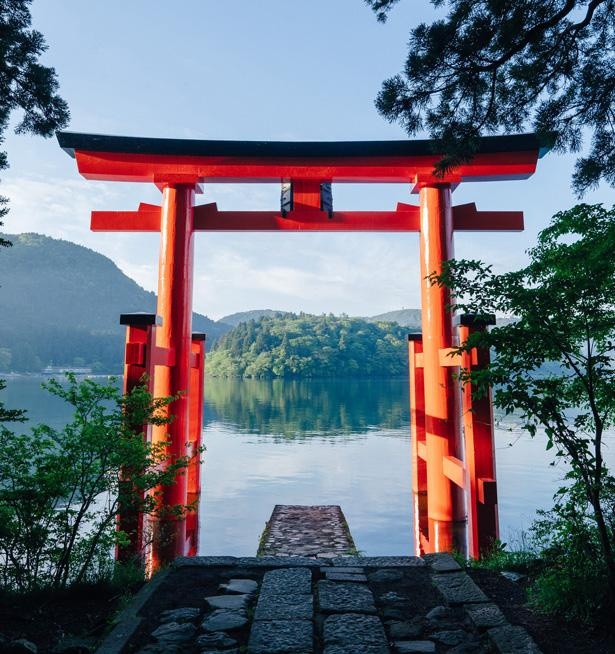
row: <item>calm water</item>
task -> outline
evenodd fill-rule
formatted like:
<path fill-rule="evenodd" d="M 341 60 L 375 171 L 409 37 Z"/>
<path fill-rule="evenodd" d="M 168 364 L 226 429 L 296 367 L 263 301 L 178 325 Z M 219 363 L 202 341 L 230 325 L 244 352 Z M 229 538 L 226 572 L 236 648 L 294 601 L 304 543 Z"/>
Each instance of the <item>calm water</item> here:
<path fill-rule="evenodd" d="M 368 555 L 413 553 L 408 386 L 403 380 L 251 381 L 207 379 L 205 401 L 203 496 L 200 512 L 201 554 L 254 555 L 262 529 L 275 504 L 340 504 L 343 510 L 358 548 Z M 514 540 L 530 523 L 537 508 L 549 508 L 553 491 L 564 474 L 563 468 L 548 465 L 552 458 L 544 449 L 544 440 L 523 435 L 511 421 L 498 423 L 496 442 L 502 540 Z M 3 397 L 8 406 L 28 408 L 30 420 L 61 426 L 70 416 L 64 404 L 41 390 L 40 379 L 10 379 Z M 606 459 L 615 465 L 615 439 L 609 438 Z"/>

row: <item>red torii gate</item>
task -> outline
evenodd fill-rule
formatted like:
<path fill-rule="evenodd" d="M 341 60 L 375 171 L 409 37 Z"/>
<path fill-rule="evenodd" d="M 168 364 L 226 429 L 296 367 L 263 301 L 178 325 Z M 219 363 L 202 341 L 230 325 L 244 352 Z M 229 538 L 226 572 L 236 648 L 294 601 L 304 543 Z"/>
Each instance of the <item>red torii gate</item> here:
<path fill-rule="evenodd" d="M 416 552 L 452 550 L 454 523 L 468 519 L 468 552 L 475 557 L 498 536 L 497 504 L 491 399 L 472 404 L 471 388 L 460 389 L 454 374 L 455 367 L 486 364 L 488 351 L 462 357 L 451 357 L 451 347 L 465 339 L 471 330 L 485 328 L 470 316 L 460 316 L 455 331 L 446 289 L 428 283 L 428 274 L 441 271 L 442 262 L 453 257 L 453 231 L 522 231 L 524 214 L 519 211 L 478 212 L 474 203 L 452 207 L 451 193 L 460 182 L 525 179 L 534 173 L 538 159 L 550 148 L 534 134 L 483 137 L 474 158 L 441 177 L 433 176 L 434 166 L 441 158 L 432 141 L 316 142 L 257 142 L 167 139 L 110 136 L 63 132 L 58 134 L 59 145 L 77 160 L 78 170 L 86 179 L 154 183 L 162 192 L 162 206 L 141 203 L 137 211 L 92 211 L 91 228 L 95 231 L 146 231 L 161 232 L 157 316 L 122 316 L 123 323 L 128 325 L 124 387 L 134 384 L 142 372 L 149 372 L 156 397 L 186 391 L 170 408 L 176 417 L 169 427 L 172 457 L 191 455 L 200 442 L 204 345 L 201 337 L 191 334 L 193 259 L 193 234 L 197 231 L 375 231 L 419 232 L 422 317 L 422 335 L 409 336 L 411 410 Z M 219 211 L 215 203 L 194 205 L 203 182 L 279 182 L 282 187 L 280 211 Z M 330 184 L 346 182 L 408 183 L 419 196 L 419 205 L 399 203 L 393 211 L 334 211 Z M 152 561 L 157 562 L 195 551 L 195 527 L 182 518 L 172 521 L 168 545 L 154 544 Z M 167 505 L 182 504 L 199 496 L 199 468 L 194 462 L 188 476 L 179 477 L 162 499 Z M 153 430 L 153 440 L 165 437 Z"/>

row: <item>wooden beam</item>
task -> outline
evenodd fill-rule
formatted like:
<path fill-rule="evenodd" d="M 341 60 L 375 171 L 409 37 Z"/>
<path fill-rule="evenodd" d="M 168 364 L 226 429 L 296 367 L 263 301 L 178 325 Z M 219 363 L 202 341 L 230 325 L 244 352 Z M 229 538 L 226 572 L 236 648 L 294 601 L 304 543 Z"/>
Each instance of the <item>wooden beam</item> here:
<path fill-rule="evenodd" d="M 461 488 L 465 488 L 466 481 L 465 480 L 465 468 L 463 462 L 455 457 L 451 456 L 445 456 L 443 459 L 443 474 L 456 485 Z"/>
<path fill-rule="evenodd" d="M 523 231 L 524 227 L 524 221 L 523 212 L 519 211 L 477 211 L 476 204 L 472 202 L 467 204 L 459 205 L 453 207 L 453 227 L 455 231 Z"/>

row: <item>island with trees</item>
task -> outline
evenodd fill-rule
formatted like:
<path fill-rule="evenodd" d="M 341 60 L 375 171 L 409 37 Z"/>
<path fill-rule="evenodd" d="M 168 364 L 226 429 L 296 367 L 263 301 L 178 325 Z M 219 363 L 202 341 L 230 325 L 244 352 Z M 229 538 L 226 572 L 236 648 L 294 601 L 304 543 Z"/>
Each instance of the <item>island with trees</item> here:
<path fill-rule="evenodd" d="M 407 376 L 407 358 L 406 345 L 408 328 L 390 322 L 375 322 L 346 316 L 297 314 L 266 316 L 257 321 L 252 320 L 238 324 L 235 328 L 220 338 L 208 356 L 206 374 L 217 377 L 274 378 L 390 377 Z"/>

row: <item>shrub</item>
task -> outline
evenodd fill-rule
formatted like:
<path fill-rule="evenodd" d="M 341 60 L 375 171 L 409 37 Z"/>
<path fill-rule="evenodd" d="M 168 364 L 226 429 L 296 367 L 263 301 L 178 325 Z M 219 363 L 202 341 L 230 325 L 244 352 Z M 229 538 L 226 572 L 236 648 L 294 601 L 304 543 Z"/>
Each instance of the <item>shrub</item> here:
<path fill-rule="evenodd" d="M 530 600 L 535 607 L 547 613 L 556 614 L 590 623 L 597 622 L 612 609 L 612 600 L 610 596 L 608 572 L 601 541 L 595 521 L 592 508 L 586 497 L 585 489 L 581 483 L 574 481 L 571 485 L 558 491 L 554 508 L 549 511 L 539 511 L 539 517 L 532 529 L 535 541 L 540 550 L 543 566 L 529 590 Z M 603 495 L 603 506 L 611 505 L 607 514 L 613 516 L 615 493 L 610 485 Z"/>
<path fill-rule="evenodd" d="M 159 510 L 157 501 L 161 488 L 174 482 L 175 476 L 184 472 L 187 460 L 170 461 L 166 451 L 167 443 L 151 444 L 142 437 L 145 424 L 162 425 L 169 422 L 165 408 L 174 398 L 153 399 L 144 386 L 139 386 L 124 398 L 113 379 L 104 385 L 87 379 L 78 383 L 73 375 L 67 375 L 67 385 L 52 380 L 43 385 L 50 393 L 70 403 L 74 410 L 72 421 L 60 430 L 43 424 L 33 428 L 30 433 L 18 434 L 0 425 L 0 583 L 7 588 L 23 591 L 44 587 L 62 588 L 74 583 L 97 582 L 113 573 L 112 550 L 115 545 L 129 543 L 130 535 L 115 529 L 119 510 L 137 510 L 155 517 Z M 131 484 L 125 481 L 126 471 L 130 471 Z M 173 507 L 179 513 L 188 507 Z"/>

